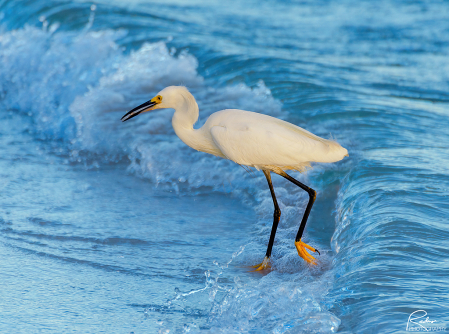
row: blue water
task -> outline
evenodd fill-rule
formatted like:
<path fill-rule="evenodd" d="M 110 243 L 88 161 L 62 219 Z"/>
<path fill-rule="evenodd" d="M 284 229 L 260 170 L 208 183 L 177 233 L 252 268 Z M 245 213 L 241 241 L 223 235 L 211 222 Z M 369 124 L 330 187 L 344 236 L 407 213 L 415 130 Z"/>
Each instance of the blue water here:
<path fill-rule="evenodd" d="M 449 327 L 449 119 L 449 4 L 444 1 L 263 1 L 127 1 L 4 1 L 0 1 L 0 283 L 0 332 L 17 333 L 397 333 L 405 331 L 410 313 L 425 309 L 435 326 Z M 247 172 L 235 164 L 188 148 L 177 138 L 171 126 L 172 111 L 162 110 L 121 123 L 119 118 L 131 108 L 148 99 L 167 85 L 186 85 L 196 97 L 200 108 L 200 126 L 212 112 L 226 108 L 242 108 L 285 119 L 325 138 L 333 138 L 349 150 L 350 157 L 334 164 L 318 164 L 306 174 L 292 174 L 319 192 L 307 226 L 304 240 L 321 250 L 318 267 L 311 268 L 298 257 L 293 242 L 307 199 L 306 194 L 275 175 L 273 181 L 283 213 L 272 256 L 274 270 L 266 275 L 248 272 L 248 266 L 262 261 L 271 228 L 273 206 L 262 172 Z"/>

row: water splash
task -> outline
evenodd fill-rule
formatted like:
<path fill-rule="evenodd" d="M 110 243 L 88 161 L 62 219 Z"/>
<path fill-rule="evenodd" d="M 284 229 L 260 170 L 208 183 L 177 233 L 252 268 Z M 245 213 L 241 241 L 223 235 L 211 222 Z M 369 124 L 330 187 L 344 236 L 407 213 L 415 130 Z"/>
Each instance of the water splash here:
<path fill-rule="evenodd" d="M 216 261 L 212 262 L 215 267 L 205 272 L 205 284 L 203 288 L 183 292 L 175 287 L 175 296 L 166 302 L 167 309 L 181 309 L 187 313 L 192 312 L 191 306 L 199 303 L 207 294 L 208 305 L 201 314 L 208 317 L 207 323 L 199 330 L 197 322 L 191 323 L 184 328 L 184 331 L 218 333 L 250 333 L 254 331 L 262 333 L 296 333 L 298 329 L 312 333 L 336 333 L 341 321 L 327 309 L 333 304 L 326 297 L 327 292 L 332 286 L 332 276 L 331 272 L 318 273 L 314 271 L 303 271 L 301 275 L 276 271 L 262 277 L 258 272 L 252 277 L 235 274 L 235 268 L 229 268 L 234 260 L 245 255 L 245 246 L 241 246 L 226 263 L 220 264 Z M 165 326 L 161 323 L 161 330 L 172 330 L 171 326 Z"/>

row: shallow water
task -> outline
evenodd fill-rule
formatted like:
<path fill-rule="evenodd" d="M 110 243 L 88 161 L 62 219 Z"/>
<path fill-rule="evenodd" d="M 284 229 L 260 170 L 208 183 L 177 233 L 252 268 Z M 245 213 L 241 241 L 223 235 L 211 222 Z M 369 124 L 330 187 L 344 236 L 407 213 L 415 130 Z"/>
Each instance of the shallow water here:
<path fill-rule="evenodd" d="M 397 333 L 405 330 L 410 313 L 425 309 L 434 326 L 449 327 L 448 276 L 449 118 L 449 6 L 444 2 L 379 1 L 259 2 L 162 1 L 100 2 L 66 1 L 1 1 L 0 6 L 0 150 L 1 306 L 0 328 L 2 332 L 42 333 L 183 333 Z M 332 165 L 317 165 L 306 174 L 292 174 L 319 192 L 303 239 L 320 249 L 319 266 L 311 269 L 297 256 L 293 242 L 307 199 L 305 194 L 275 175 L 272 179 L 283 212 L 273 252 L 273 271 L 265 276 L 247 271 L 249 265 L 262 261 L 272 223 L 272 202 L 262 172 L 248 173 L 236 164 L 187 148 L 171 129 L 171 111 L 158 111 L 121 124 L 120 117 L 128 110 L 155 95 L 163 86 L 185 84 L 199 101 L 201 125 L 212 112 L 225 108 L 242 108 L 286 119 L 322 137 L 335 139 L 348 149 L 350 157 Z"/>

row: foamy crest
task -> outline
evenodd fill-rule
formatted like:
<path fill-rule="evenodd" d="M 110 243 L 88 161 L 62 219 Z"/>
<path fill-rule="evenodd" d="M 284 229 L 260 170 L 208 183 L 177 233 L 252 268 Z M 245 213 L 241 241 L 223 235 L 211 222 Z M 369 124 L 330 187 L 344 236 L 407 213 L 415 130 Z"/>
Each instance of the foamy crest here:
<path fill-rule="evenodd" d="M 57 26 L 41 29 L 28 26 L 21 29 L 3 33 L 0 38 L 0 59 L 3 65 L 0 71 L 0 80 L 4 107 L 10 110 L 27 113 L 33 118 L 35 135 L 42 139 L 63 141 L 62 147 L 78 161 L 83 156 L 95 156 L 102 162 L 114 161 L 119 156 L 129 156 L 131 161 L 130 170 L 159 183 L 186 183 L 196 187 L 204 181 L 206 185 L 212 185 L 206 180 L 215 180 L 222 173 L 213 173 L 217 168 L 223 165 L 232 170 L 237 168 L 215 158 L 185 147 L 175 135 L 171 126 L 172 111 L 166 110 L 144 115 L 124 124 L 120 122 L 120 117 L 129 109 L 151 98 L 160 90 L 169 85 L 186 85 L 196 97 L 200 106 L 200 125 L 213 111 L 233 107 L 263 112 L 280 116 L 281 104 L 272 97 L 268 88 L 261 82 L 253 89 L 242 84 L 220 89 L 210 87 L 197 72 L 197 59 L 183 51 L 175 58 L 163 42 L 144 45 L 127 55 L 117 42 L 127 32 L 107 30 L 103 31 L 57 32 Z M 210 166 L 203 177 L 199 177 L 197 163 Z M 230 182 L 229 177 L 221 178 L 221 183 Z"/>
<path fill-rule="evenodd" d="M 68 142 L 74 139 L 76 135 L 76 124 L 68 111 L 68 107 L 76 97 L 85 93 L 89 88 L 97 83 L 103 72 L 111 69 L 114 61 L 117 57 L 121 57 L 121 52 L 114 41 L 125 33 L 118 31 L 106 31 L 74 34 L 66 32 L 62 33 L 38 29 L 34 27 L 27 26 L 22 29 L 3 33 L 0 37 L 0 60 L 2 64 L 0 71 L 0 82 L 2 94 L 2 103 L 5 108 L 16 111 L 26 113 L 33 117 L 35 124 L 34 133 L 42 139 L 61 140 Z"/>

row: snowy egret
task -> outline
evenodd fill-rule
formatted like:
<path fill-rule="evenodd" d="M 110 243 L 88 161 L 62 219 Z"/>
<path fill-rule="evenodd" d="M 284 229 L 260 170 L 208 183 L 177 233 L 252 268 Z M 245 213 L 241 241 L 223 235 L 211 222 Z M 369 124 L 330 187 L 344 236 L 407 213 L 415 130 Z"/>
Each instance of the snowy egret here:
<path fill-rule="evenodd" d="M 187 145 L 196 150 L 212 154 L 219 157 L 231 160 L 239 164 L 262 170 L 266 177 L 274 205 L 274 217 L 272 229 L 265 257 L 262 263 L 255 266 L 256 270 L 262 270 L 270 267 L 270 258 L 277 228 L 281 215 L 281 211 L 277 202 L 271 179 L 271 172 L 278 174 L 304 190 L 308 193 L 309 197 L 308 203 L 295 239 L 295 246 L 300 257 L 310 264 L 316 265 L 316 260 L 306 249 L 320 253 L 316 249 L 301 241 L 308 217 L 316 197 L 316 192 L 287 174 L 284 170 L 294 170 L 303 171 L 313 162 L 320 162 L 329 163 L 341 160 L 348 155 L 347 150 L 334 141 L 323 139 L 295 125 L 270 116 L 248 111 L 233 109 L 227 109 L 213 113 L 201 128 L 197 129 L 192 128 L 199 116 L 199 109 L 194 96 L 183 86 L 171 86 L 161 90 L 157 96 L 133 109 L 124 115 L 121 120 L 126 121 L 141 113 L 157 109 L 170 108 L 175 110 L 172 120 L 172 125 L 177 136 Z"/>

